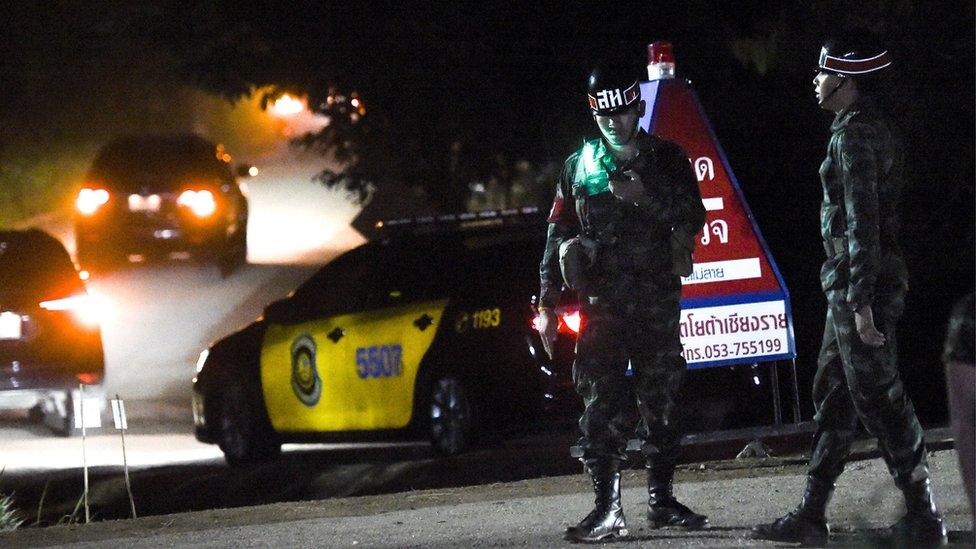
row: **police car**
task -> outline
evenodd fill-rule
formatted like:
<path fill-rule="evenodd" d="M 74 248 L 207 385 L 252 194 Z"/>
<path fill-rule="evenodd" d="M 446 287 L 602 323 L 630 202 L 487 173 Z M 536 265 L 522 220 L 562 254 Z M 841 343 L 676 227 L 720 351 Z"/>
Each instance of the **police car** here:
<path fill-rule="evenodd" d="M 580 400 L 573 390 L 571 369 L 580 316 L 570 300 L 560 310 L 560 335 L 552 361 L 544 353 L 535 324 L 534 295 L 539 291 L 538 268 L 545 242 L 545 217 L 533 208 L 385 222 L 379 238 L 345 254 L 319 270 L 287 298 L 268 305 L 259 320 L 214 343 L 200 355 L 193 384 L 193 410 L 197 440 L 218 444 L 231 465 L 272 457 L 284 442 L 429 439 L 435 452 L 447 455 L 459 453 L 496 435 L 533 424 L 572 424 L 578 417 Z M 729 384 L 709 381 L 726 398 Z"/>

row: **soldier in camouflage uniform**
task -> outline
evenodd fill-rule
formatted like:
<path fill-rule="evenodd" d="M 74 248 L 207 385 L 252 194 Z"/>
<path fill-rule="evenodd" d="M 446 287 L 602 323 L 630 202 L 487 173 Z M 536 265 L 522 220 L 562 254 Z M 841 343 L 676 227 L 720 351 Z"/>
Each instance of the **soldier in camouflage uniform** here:
<path fill-rule="evenodd" d="M 899 539 L 917 544 L 945 542 L 946 529 L 932 499 L 923 432 L 900 379 L 897 366 L 896 323 L 903 311 L 908 277 L 898 242 L 899 219 L 898 204 L 902 187 L 902 150 L 891 126 L 871 99 L 872 85 L 876 86 L 876 73 L 891 65 L 889 54 L 877 47 L 833 44 L 823 47 L 814 84 L 821 107 L 836 113 L 826 157 L 819 170 L 825 192 L 821 209 L 822 233 L 827 257 L 820 275 L 828 305 L 825 329 L 813 391 L 817 423 L 805 493 L 798 508 L 771 524 L 757 527 L 753 533 L 764 539 L 821 544 L 826 542 L 829 534 L 824 514 L 836 480 L 843 470 L 860 420 L 878 441 L 891 475 L 905 496 L 907 513 L 892 530 Z"/>
<path fill-rule="evenodd" d="M 680 436 L 673 417 L 675 398 L 687 368 L 679 338 L 681 275 L 691 274 L 694 237 L 705 220 L 705 212 L 689 159 L 677 145 L 640 131 L 637 125 L 645 107 L 636 78 L 618 68 L 595 69 L 589 80 L 589 105 L 604 138 L 587 142 L 565 162 L 549 221 L 548 239 L 541 265 L 540 319 L 543 343 L 551 357 L 558 319 L 553 310 L 557 306 L 564 283 L 578 291 L 583 325 L 577 343 L 573 380 L 586 408 L 580 420 L 582 459 L 593 481 L 596 496 L 595 509 L 567 533 L 567 540 L 592 541 L 628 533 L 620 502 L 620 463 L 624 460 L 628 436 L 633 432 L 634 400 L 641 419 L 637 430 L 648 464 L 648 516 L 652 527 L 675 525 L 702 529 L 708 520 L 675 500 L 671 488 Z M 635 379 L 633 386 L 625 373 L 631 363 Z"/>

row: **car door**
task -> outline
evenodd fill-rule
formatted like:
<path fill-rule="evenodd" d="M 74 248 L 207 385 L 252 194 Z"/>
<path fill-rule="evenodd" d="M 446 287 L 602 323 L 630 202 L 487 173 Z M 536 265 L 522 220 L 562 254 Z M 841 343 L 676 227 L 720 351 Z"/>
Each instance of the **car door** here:
<path fill-rule="evenodd" d="M 290 300 L 292 309 L 288 319 L 269 319 L 261 354 L 261 378 L 266 407 L 273 427 L 280 432 L 335 432 L 404 428 L 411 419 L 416 378 L 422 358 L 432 343 L 447 303 L 447 299 L 433 299 L 427 292 L 424 273 L 429 266 L 414 247 L 375 243 L 351 252 L 324 268 L 298 290 Z"/>
<path fill-rule="evenodd" d="M 347 367 L 354 366 L 355 378 L 344 389 L 356 399 L 361 411 L 359 428 L 367 430 L 403 428 L 410 423 L 414 407 L 416 381 L 423 358 L 429 350 L 443 318 L 448 301 L 446 295 L 432 293 L 432 272 L 439 270 L 439 258 L 435 248 L 404 243 L 392 246 L 375 272 L 364 312 L 356 316 L 345 331 L 348 340 L 346 348 L 353 353 Z"/>
<path fill-rule="evenodd" d="M 260 365 L 263 396 L 271 424 L 278 432 L 335 432 L 361 429 L 367 422 L 364 417 L 367 410 L 358 393 L 349 391 L 359 382 L 355 367 L 355 349 L 350 347 L 351 339 L 345 335 L 358 324 L 367 298 L 368 284 L 377 263 L 378 249 L 373 245 L 366 245 L 342 256 L 323 268 L 296 290 L 293 296 L 276 308 L 269 308 L 265 315 L 267 326 L 262 346 Z"/>

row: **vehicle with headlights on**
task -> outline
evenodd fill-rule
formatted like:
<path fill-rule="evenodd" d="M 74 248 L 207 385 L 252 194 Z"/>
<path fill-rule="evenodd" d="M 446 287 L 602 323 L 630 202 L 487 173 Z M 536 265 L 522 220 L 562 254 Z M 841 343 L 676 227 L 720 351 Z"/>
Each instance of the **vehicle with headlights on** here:
<path fill-rule="evenodd" d="M 61 434 L 70 435 L 74 427 L 75 403 L 79 396 L 79 384 L 85 385 L 84 396 L 86 404 L 95 402 L 104 409 L 104 359 L 97 306 L 69 255 L 59 241 L 39 230 L 0 231 L 0 366 L 0 409 L 27 409 Z"/>
<path fill-rule="evenodd" d="M 197 440 L 218 444 L 231 465 L 275 456 L 284 442 L 360 441 L 398 439 L 429 440 L 437 453 L 448 455 L 462 452 L 487 440 L 540 428 L 570 432 L 582 407 L 571 380 L 575 341 L 581 322 L 578 307 L 568 300 L 558 309 L 560 324 L 554 359 L 545 356 L 537 330 L 533 300 L 539 285 L 538 270 L 545 242 L 545 218 L 540 212 L 518 210 L 385 223 L 377 239 L 342 255 L 318 271 L 287 298 L 270 304 L 255 322 L 219 340 L 201 353 L 193 383 L 193 410 Z M 748 422 L 752 413 L 760 414 L 754 399 L 769 386 L 755 384 L 749 366 L 688 375 L 700 422 L 688 427 L 701 430 L 719 426 L 706 415 L 713 410 L 727 410 L 713 400 L 731 400 L 748 413 L 735 419 Z"/>
<path fill-rule="evenodd" d="M 105 268 L 134 254 L 143 256 L 168 255 L 173 252 L 188 252 L 196 258 L 216 261 L 224 275 L 246 261 L 248 208 L 246 195 L 236 177 L 248 174 L 244 169 L 235 174 L 230 167 L 231 156 L 222 147 L 194 134 L 144 135 L 119 138 L 104 146 L 98 153 L 76 197 L 75 227 L 78 261 L 85 268 Z"/>

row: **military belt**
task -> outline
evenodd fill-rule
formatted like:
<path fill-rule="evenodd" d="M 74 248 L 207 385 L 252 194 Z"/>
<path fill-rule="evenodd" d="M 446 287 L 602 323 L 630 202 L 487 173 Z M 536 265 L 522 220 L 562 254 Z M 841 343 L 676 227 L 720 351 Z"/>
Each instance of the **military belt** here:
<path fill-rule="evenodd" d="M 848 248 L 847 239 L 843 237 L 836 237 L 824 240 L 824 248 L 826 253 L 829 258 L 846 253 Z"/>

